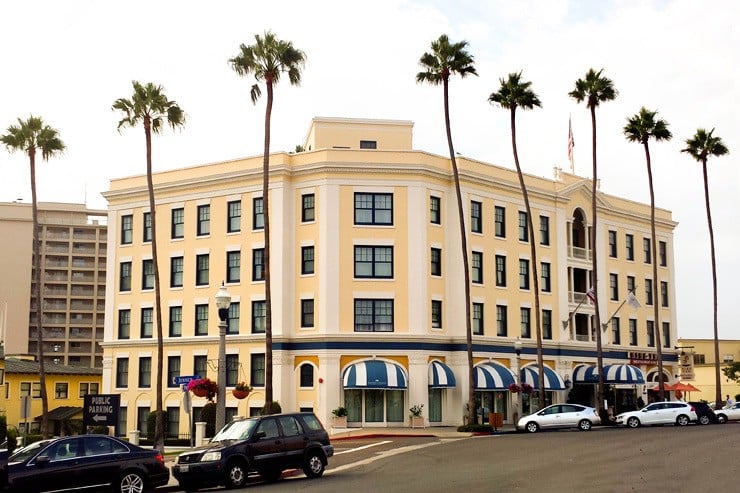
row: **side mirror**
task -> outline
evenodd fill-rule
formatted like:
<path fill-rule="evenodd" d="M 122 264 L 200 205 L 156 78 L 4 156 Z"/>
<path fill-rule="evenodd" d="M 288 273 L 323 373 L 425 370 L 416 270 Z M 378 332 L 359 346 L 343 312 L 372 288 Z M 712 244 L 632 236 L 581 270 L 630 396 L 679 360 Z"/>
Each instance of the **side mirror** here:
<path fill-rule="evenodd" d="M 258 431 L 254 434 L 253 438 L 256 440 L 258 440 L 266 437 L 266 432 L 264 431 Z"/>
<path fill-rule="evenodd" d="M 545 412 L 543 411 L 536 413 L 540 416 L 544 416 L 545 414 Z"/>
<path fill-rule="evenodd" d="M 50 462 L 50 458 L 46 455 L 42 455 L 37 457 L 36 458 L 34 462 L 35 464 L 42 467 L 46 465 Z"/>

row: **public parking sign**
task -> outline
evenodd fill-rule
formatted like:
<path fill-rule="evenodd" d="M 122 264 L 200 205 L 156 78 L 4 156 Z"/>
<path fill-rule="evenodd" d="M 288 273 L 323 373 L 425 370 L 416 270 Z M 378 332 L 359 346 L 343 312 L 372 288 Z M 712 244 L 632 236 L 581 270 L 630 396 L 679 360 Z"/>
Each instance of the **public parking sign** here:
<path fill-rule="evenodd" d="M 120 395 L 107 394 L 92 395 L 88 394 L 84 396 L 83 421 L 83 426 L 96 426 L 100 425 L 107 426 L 116 426 L 118 422 L 119 411 L 120 407 Z"/>

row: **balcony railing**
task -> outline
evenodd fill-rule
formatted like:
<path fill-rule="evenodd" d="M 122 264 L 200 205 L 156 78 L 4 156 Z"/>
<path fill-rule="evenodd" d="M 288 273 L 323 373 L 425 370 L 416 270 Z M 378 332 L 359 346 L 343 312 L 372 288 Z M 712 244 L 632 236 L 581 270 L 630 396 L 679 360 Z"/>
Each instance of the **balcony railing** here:
<path fill-rule="evenodd" d="M 581 260 L 591 260 L 591 250 L 585 248 L 568 245 L 568 254 L 569 258 L 573 258 Z"/>

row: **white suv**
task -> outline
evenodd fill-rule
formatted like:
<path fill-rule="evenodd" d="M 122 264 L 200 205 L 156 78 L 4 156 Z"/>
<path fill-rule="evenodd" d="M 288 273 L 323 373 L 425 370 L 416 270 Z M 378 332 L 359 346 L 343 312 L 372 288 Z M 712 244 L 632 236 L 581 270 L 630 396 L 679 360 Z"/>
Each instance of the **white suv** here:
<path fill-rule="evenodd" d="M 693 406 L 685 402 L 679 401 L 668 401 L 652 403 L 640 410 L 622 413 L 616 417 L 617 424 L 635 428 L 645 425 L 675 424 L 680 426 L 684 426 L 697 419 L 697 415 Z"/>

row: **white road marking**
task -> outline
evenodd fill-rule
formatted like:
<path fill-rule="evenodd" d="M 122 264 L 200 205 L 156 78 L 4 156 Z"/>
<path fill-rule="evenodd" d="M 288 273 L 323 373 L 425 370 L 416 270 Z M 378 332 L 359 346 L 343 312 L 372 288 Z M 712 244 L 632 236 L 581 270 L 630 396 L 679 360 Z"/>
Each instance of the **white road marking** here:
<path fill-rule="evenodd" d="M 383 458 L 390 457 L 395 455 L 425 448 L 431 446 L 439 445 L 440 442 L 431 442 L 431 443 L 402 447 L 379 453 L 378 455 L 356 462 L 350 464 L 346 464 L 335 468 L 327 469 L 325 473 L 327 475 L 336 473 L 360 466 L 366 465 Z"/>
<path fill-rule="evenodd" d="M 370 444 L 364 446 L 351 449 L 343 450 L 339 452 L 335 452 L 334 455 L 339 455 L 347 453 L 354 452 L 358 451 L 385 444 L 392 443 L 392 441 L 388 440 L 384 441 Z"/>

